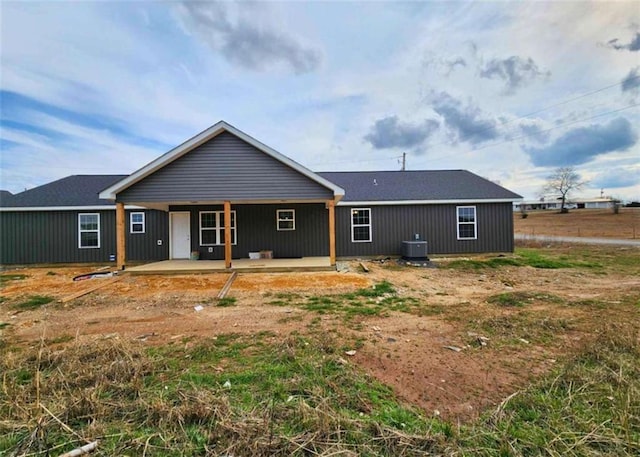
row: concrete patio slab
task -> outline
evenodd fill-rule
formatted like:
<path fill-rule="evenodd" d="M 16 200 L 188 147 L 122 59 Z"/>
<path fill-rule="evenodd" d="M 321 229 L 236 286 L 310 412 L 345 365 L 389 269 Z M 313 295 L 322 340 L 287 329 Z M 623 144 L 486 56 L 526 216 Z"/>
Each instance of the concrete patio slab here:
<path fill-rule="evenodd" d="M 170 274 L 203 273 L 236 271 L 243 272 L 283 272 L 306 271 L 334 271 L 336 266 L 331 266 L 329 257 L 303 257 L 303 258 L 269 259 L 233 259 L 231 269 L 226 269 L 224 260 L 168 260 L 130 267 L 125 270 L 131 274 Z"/>

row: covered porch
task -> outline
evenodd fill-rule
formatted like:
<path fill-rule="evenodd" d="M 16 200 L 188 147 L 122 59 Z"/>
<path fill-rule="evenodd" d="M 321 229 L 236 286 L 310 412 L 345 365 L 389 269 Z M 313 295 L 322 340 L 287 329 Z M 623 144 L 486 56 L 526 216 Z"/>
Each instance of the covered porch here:
<path fill-rule="evenodd" d="M 168 223 L 168 238 L 161 241 L 168 244 L 168 256 L 162 261 L 177 262 L 170 265 L 181 265 L 178 270 L 206 270 L 263 269 L 287 271 L 324 267 L 324 261 L 319 263 L 318 259 L 326 259 L 329 266 L 335 268 L 336 251 L 335 244 L 335 201 L 330 200 L 323 202 L 305 202 L 293 201 L 274 203 L 249 204 L 226 201 L 219 203 L 183 205 L 166 204 Z M 116 202 L 116 259 L 119 270 L 130 269 L 126 256 L 126 220 L 123 203 Z M 268 258 L 252 258 L 262 252 L 268 253 Z M 280 213 L 286 213 L 290 218 L 283 219 Z M 135 202 L 141 207 L 150 205 Z"/>
<path fill-rule="evenodd" d="M 126 271 L 132 274 L 170 274 L 203 273 L 230 271 L 249 272 L 284 272 L 307 271 L 331 271 L 335 270 L 330 257 L 301 257 L 303 258 L 285 259 L 233 259 L 229 268 L 224 260 L 167 260 L 136 266 L 128 267 Z"/>
<path fill-rule="evenodd" d="M 167 246 L 166 259 L 184 262 L 195 254 L 203 261 L 220 262 L 227 271 L 239 265 L 234 259 L 246 259 L 247 265 L 252 264 L 249 260 L 256 251 L 271 251 L 274 258 L 269 264 L 288 264 L 301 258 L 328 256 L 331 267 L 335 265 L 335 205 L 344 195 L 345 190 L 226 123 L 221 121 L 178 146 L 100 193 L 100 198 L 114 201 L 116 205 L 116 261 L 120 269 L 127 268 L 126 247 L 127 231 L 131 232 L 131 221 L 128 230 L 124 204 L 168 212 L 168 234 L 155 240 L 158 246 Z M 136 236 L 146 237 L 143 227 Z M 254 266 L 264 265 L 268 262 L 253 262 Z"/>

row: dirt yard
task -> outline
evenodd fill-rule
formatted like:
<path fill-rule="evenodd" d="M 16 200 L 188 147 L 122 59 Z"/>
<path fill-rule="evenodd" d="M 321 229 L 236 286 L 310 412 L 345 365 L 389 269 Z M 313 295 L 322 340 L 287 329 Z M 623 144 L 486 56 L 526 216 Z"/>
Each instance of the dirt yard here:
<path fill-rule="evenodd" d="M 514 211 L 514 233 L 529 235 L 564 236 L 577 237 L 596 237 L 626 239 L 640 239 L 640 208 L 621 208 L 619 214 L 615 214 L 610 210 L 575 209 L 563 215 L 554 210 L 544 210 L 528 212 L 526 220 L 522 218 L 521 213 Z"/>
<path fill-rule="evenodd" d="M 629 309 L 630 300 L 640 301 L 640 280 L 637 274 L 621 274 L 614 269 L 567 268 L 550 270 L 519 266 L 476 269 L 426 268 L 401 267 L 394 262 L 367 262 L 371 272 L 363 273 L 357 262 L 350 262 L 343 272 L 239 274 L 228 295 L 236 301 L 222 308 L 215 298 L 229 274 L 157 276 L 126 276 L 90 294 L 64 304 L 53 302 L 33 310 L 19 310 L 18 303 L 35 295 L 46 295 L 58 300 L 107 280 L 97 279 L 73 283 L 72 278 L 87 268 L 33 268 L 3 272 L 25 276 L 4 283 L 0 296 L 0 330 L 13 344 L 36 345 L 43 338 L 49 344 L 64 344 L 74 340 L 128 339 L 149 345 L 172 344 L 194 344 L 199 339 L 229 333 L 254 334 L 268 330 L 283 338 L 294 332 L 334 333 L 355 355 L 343 357 L 394 388 L 400 396 L 429 412 L 455 421 L 472 419 L 484 408 L 495 405 L 546 371 L 583 341 L 592 337 L 592 331 L 606 319 L 638 319 L 639 307 Z M 384 281 L 393 284 L 399 297 L 407 297 L 420 305 L 412 312 L 387 312 L 377 316 L 356 315 L 348 319 L 341 312 L 318 313 L 296 305 L 310 297 L 333 296 L 367 288 Z M 527 306 L 499 306 L 491 299 L 502 294 L 524 297 Z M 638 253 L 631 248 L 614 248 L 627 257 Z"/>

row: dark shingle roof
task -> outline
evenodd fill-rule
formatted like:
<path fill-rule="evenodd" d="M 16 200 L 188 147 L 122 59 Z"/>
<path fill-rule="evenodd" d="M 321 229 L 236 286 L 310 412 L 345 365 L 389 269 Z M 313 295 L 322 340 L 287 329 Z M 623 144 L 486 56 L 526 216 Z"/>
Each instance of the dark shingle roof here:
<path fill-rule="evenodd" d="M 0 207 L 67 207 L 113 205 L 115 204 L 107 200 L 102 200 L 97 197 L 99 192 L 128 175 L 74 175 L 15 194 L 8 198 L 1 198 Z"/>
<path fill-rule="evenodd" d="M 322 172 L 317 174 L 346 190 L 343 202 L 353 201 L 418 201 L 451 200 L 477 201 L 494 199 L 513 200 L 523 197 L 466 170 L 436 170 L 434 171 L 389 171 L 367 172 Z M 74 175 L 13 195 L 1 195 L 0 206 L 6 208 L 29 207 L 57 207 L 112 206 L 114 202 L 98 199 L 98 193 L 128 175 Z"/>
<path fill-rule="evenodd" d="M 14 195 L 10 192 L 5 190 L 0 190 L 0 206 L 1 206 L 3 202 L 8 202 L 13 196 Z"/>
<path fill-rule="evenodd" d="M 431 170 L 429 171 L 395 171 L 363 172 L 322 172 L 318 174 L 345 189 L 345 195 L 342 201 L 412 201 L 455 200 L 476 201 L 498 199 L 515 200 L 523 197 L 466 170 Z"/>

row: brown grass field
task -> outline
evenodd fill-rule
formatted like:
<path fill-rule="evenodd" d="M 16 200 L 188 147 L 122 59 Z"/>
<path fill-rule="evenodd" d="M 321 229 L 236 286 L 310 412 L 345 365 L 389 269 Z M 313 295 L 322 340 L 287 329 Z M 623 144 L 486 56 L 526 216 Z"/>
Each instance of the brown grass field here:
<path fill-rule="evenodd" d="M 575 209 L 564 215 L 555 210 L 528 211 L 527 219 L 522 219 L 520 212 L 514 212 L 514 233 L 529 235 L 564 236 L 577 237 L 595 237 L 625 239 L 640 239 L 640 208 L 621 208 L 619 214 L 614 214 L 612 210 Z"/>

